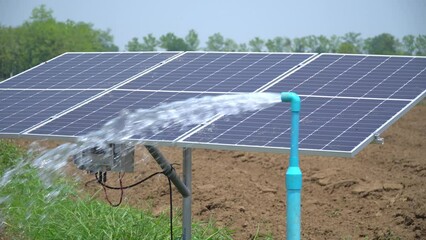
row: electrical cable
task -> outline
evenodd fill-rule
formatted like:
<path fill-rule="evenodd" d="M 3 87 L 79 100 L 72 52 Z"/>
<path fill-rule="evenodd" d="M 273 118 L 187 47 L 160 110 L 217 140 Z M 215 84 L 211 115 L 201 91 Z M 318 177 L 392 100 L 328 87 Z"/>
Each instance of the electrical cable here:
<path fill-rule="evenodd" d="M 109 198 L 107 193 L 107 189 L 104 185 L 100 184 L 102 185 L 106 200 L 107 200 L 109 204 L 113 207 L 117 207 L 121 205 L 123 199 L 124 193 L 124 189 L 122 187 L 122 180 L 124 176 L 124 172 L 122 176 L 120 172 L 119 175 L 119 183 L 121 188 L 120 191 L 120 198 L 118 203 L 114 204 L 112 202 Z M 102 183 L 103 182 L 98 180 L 98 183 Z M 96 177 L 96 174 L 95 175 Z"/>
<path fill-rule="evenodd" d="M 106 179 L 106 172 L 100 172 L 95 173 L 95 179 L 103 188 L 105 195 L 106 199 L 111 206 L 115 207 L 119 206 L 122 202 L 123 197 L 124 193 L 124 190 L 127 189 L 134 187 L 142 183 L 159 174 L 164 174 L 167 178 L 168 179 L 170 202 L 170 220 L 169 218 L 170 224 L 170 239 L 173 240 L 173 204 L 172 189 L 172 185 L 171 181 L 169 177 L 168 178 L 166 174 L 163 170 L 163 172 L 156 172 L 141 180 L 137 182 L 127 186 L 123 186 L 122 181 L 124 174 L 119 173 L 119 182 L 120 186 L 118 187 L 110 186 L 106 184 L 105 185 Z M 118 203 L 114 204 L 109 200 L 107 192 L 107 189 L 115 190 L 119 190 L 121 191 L 120 195 L 120 199 Z M 171 171 L 174 171 L 173 164 L 171 164 Z"/>
<path fill-rule="evenodd" d="M 95 174 L 96 179 L 98 182 L 100 184 L 106 188 L 113 190 L 123 190 L 131 188 L 136 186 L 148 180 L 156 175 L 161 174 L 163 174 L 163 172 L 156 172 L 145 178 L 137 182 L 127 186 L 122 186 L 118 187 L 110 186 L 101 181 L 103 179 L 98 178 L 97 174 Z"/>

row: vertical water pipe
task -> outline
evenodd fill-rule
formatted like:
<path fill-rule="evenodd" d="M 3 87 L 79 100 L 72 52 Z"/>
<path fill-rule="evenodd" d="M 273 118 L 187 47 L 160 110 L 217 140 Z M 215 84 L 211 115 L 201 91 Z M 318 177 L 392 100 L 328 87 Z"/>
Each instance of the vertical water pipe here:
<path fill-rule="evenodd" d="M 281 98 L 282 102 L 290 102 L 292 115 L 291 118 L 291 140 L 290 153 L 289 168 L 287 169 L 286 176 L 287 202 L 287 240 L 300 240 L 301 236 L 301 200 L 302 178 L 302 173 L 299 164 L 298 144 L 299 138 L 299 126 L 300 104 L 300 98 L 297 94 L 290 92 L 281 92 Z"/>

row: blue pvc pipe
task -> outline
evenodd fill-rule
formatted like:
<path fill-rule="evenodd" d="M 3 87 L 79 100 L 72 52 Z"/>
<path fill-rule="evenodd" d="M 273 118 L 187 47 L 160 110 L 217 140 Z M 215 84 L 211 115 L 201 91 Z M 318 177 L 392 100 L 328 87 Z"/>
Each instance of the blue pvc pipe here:
<path fill-rule="evenodd" d="M 291 140 L 290 153 L 289 168 L 287 169 L 286 176 L 287 202 L 287 240 L 301 240 L 301 200 L 302 178 L 302 173 L 299 164 L 298 144 L 299 138 L 299 128 L 300 102 L 300 98 L 297 94 L 290 92 L 281 92 L 281 100 L 284 102 L 290 102 L 292 114 L 291 121 Z"/>

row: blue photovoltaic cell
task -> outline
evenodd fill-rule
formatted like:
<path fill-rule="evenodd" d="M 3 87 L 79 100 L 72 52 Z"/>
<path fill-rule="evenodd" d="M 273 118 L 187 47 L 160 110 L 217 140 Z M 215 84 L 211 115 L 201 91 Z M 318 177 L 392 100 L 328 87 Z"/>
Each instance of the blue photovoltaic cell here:
<path fill-rule="evenodd" d="M 252 92 L 263 86 L 307 59 L 314 54 L 273 54 L 261 53 L 257 54 L 239 53 L 199 53 L 189 52 L 121 87 L 121 89 L 169 90 L 170 91 L 199 91 L 222 92 Z"/>
<path fill-rule="evenodd" d="M 175 93 L 153 92 L 114 91 L 113 91 L 83 106 L 60 117 L 31 132 L 31 134 L 36 134 L 64 136 L 80 136 L 92 131 L 98 130 L 108 121 L 119 115 L 121 111 L 125 110 L 147 109 L 155 107 L 163 103 L 168 103 L 199 96 L 199 94 L 189 93 Z M 189 126 L 186 128 L 171 126 L 154 132 L 148 131 L 141 137 L 146 140 L 166 140 L 171 141 L 178 137 L 194 126 Z"/>
<path fill-rule="evenodd" d="M 310 97 L 302 99 L 302 105 L 300 127 L 300 149 L 308 149 L 330 151 L 351 151 L 378 129 L 387 121 L 409 103 L 409 101 L 388 101 L 353 99 L 339 99 Z M 199 132 L 184 140 L 185 143 L 205 143 L 215 145 L 233 145 L 259 147 L 290 148 L 290 109 L 288 104 L 283 103 L 264 110 L 220 119 Z"/>
<path fill-rule="evenodd" d="M 16 76 L 10 79 L 0 83 L 0 88 L 5 88 L 44 89 L 80 89 L 109 88 L 161 62 L 176 54 L 174 53 L 154 53 L 69 53 L 65 54 Z"/>
<path fill-rule="evenodd" d="M 318 58 L 304 66 L 278 83 L 268 90 L 273 92 L 292 91 L 302 95 L 342 96 L 351 97 L 409 99 L 413 99 L 420 94 L 426 89 L 426 58 L 413 57 L 352 55 L 322 54 Z"/>
<path fill-rule="evenodd" d="M 0 133 L 19 133 L 63 111 L 70 107 L 91 97 L 100 92 L 98 91 L 77 91 L 71 90 L 61 91 L 51 90 L 47 91 L 25 90 L 0 90 Z"/>

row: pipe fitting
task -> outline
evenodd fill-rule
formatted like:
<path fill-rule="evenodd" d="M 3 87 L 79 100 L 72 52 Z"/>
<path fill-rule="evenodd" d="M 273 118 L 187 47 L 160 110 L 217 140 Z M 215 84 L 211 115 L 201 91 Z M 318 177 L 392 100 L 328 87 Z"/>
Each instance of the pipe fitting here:
<path fill-rule="evenodd" d="M 294 112 L 300 112 L 300 102 L 301 102 L 300 98 L 296 93 L 290 92 L 282 92 L 281 94 L 281 98 L 282 102 L 290 102 L 291 104 L 291 111 Z"/>

